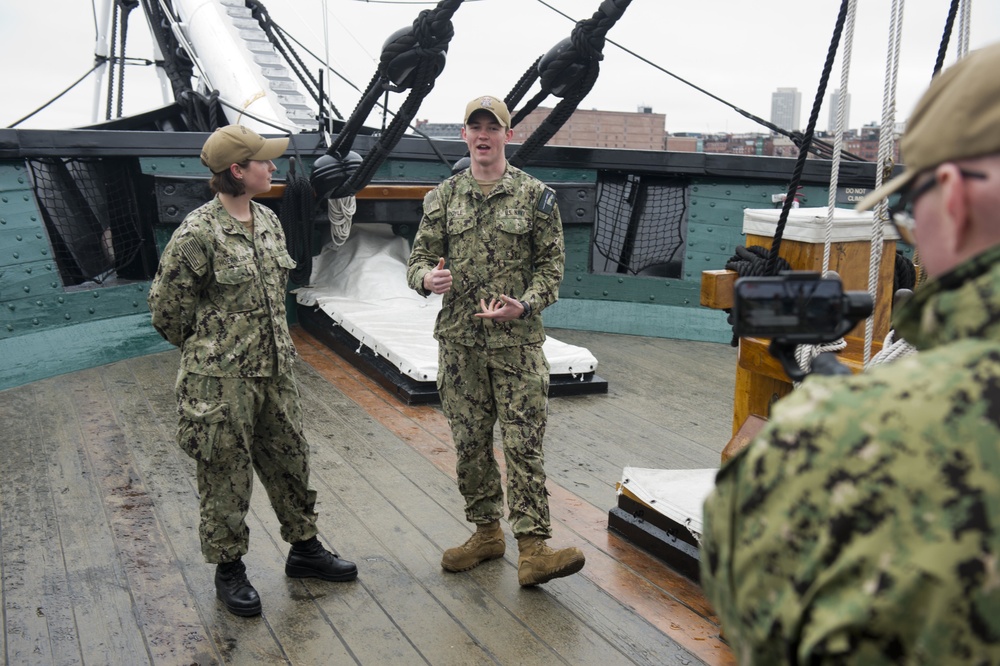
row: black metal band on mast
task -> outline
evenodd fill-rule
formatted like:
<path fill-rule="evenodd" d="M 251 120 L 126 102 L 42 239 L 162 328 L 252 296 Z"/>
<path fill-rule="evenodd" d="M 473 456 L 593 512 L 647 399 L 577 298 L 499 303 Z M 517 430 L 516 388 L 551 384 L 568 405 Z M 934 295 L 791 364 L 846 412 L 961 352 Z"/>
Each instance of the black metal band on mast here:
<path fill-rule="evenodd" d="M 432 90 L 438 75 L 443 71 L 448 45 L 454 34 L 451 18 L 464 0 L 441 0 L 435 9 L 422 11 L 412 25 L 391 35 L 384 46 L 377 71 L 351 116 L 326 153 L 315 161 L 310 179 L 319 199 L 337 198 L 354 194 L 368 184 L 376 171 L 392 151 L 415 116 L 423 100 Z M 350 149 L 365 120 L 384 92 L 401 92 L 408 88 L 411 92 L 369 153 L 363 159 Z"/>

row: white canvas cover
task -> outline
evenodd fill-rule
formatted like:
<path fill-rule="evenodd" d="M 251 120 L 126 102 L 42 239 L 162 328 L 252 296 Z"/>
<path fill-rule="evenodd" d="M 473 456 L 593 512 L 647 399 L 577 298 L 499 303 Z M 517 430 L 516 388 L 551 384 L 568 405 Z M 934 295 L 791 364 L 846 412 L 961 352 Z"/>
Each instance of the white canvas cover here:
<path fill-rule="evenodd" d="M 307 306 L 317 306 L 361 343 L 390 362 L 404 374 L 418 381 L 435 381 L 437 374 L 437 343 L 433 336 L 435 320 L 441 306 L 442 296 L 434 295 L 424 298 L 406 285 L 406 266 L 410 250 L 408 241 L 393 234 L 390 224 L 354 224 L 348 240 L 339 249 L 329 244 L 314 258 L 310 285 L 296 290 L 297 302 Z M 582 375 L 596 371 L 597 359 L 585 348 L 563 343 L 549 336 L 543 346 L 553 375 Z"/>
<path fill-rule="evenodd" d="M 790 209 L 782 237 L 786 240 L 814 243 L 825 243 L 828 212 L 826 207 Z M 869 241 L 873 236 L 874 213 L 871 211 L 857 212 L 852 209 L 835 208 L 831 233 L 831 242 Z M 743 233 L 769 237 L 773 237 L 780 217 L 781 209 L 744 209 Z M 890 222 L 887 220 L 883 222 L 883 237 L 887 240 L 898 240 L 899 236 Z"/>
<path fill-rule="evenodd" d="M 703 469 L 682 469 L 672 470 L 625 467 L 619 490 L 625 488 L 650 508 L 680 524 L 684 525 L 699 539 L 702 533 L 702 508 L 705 500 L 714 486 L 717 468 Z"/>

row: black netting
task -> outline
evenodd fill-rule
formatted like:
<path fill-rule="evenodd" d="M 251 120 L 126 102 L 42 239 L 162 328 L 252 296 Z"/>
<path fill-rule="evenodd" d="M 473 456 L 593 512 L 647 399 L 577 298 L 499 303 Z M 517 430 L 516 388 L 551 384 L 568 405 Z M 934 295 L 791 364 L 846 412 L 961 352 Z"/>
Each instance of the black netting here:
<path fill-rule="evenodd" d="M 605 175 L 598 182 L 596 223 L 594 229 L 592 261 L 592 272 L 681 278 L 687 222 L 687 189 L 683 183 L 662 178 L 651 178 L 632 175 Z"/>
<path fill-rule="evenodd" d="M 93 158 L 68 159 L 48 158 L 28 161 L 34 187 L 56 263 L 65 287 L 84 283 L 103 284 L 117 281 L 122 268 L 134 264 L 142 249 L 143 239 L 136 195 L 128 164 L 124 161 Z"/>

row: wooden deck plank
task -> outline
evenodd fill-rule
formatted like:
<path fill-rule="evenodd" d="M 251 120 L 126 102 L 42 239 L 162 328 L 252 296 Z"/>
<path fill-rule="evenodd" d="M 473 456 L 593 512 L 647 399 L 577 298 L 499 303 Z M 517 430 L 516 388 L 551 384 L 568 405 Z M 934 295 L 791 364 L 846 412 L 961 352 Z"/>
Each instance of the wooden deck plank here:
<path fill-rule="evenodd" d="M 731 663 L 731 654 L 718 636 L 718 626 L 691 609 L 708 607 L 696 587 L 690 584 L 683 586 L 668 577 L 658 586 L 636 575 L 633 570 L 619 565 L 603 550 L 591 543 L 583 545 L 589 561 L 582 575 L 629 607 L 643 609 L 645 619 L 693 654 L 712 663 Z M 334 354 L 297 328 L 292 334 L 302 357 L 377 419 L 422 453 L 445 473 L 454 476 L 454 450 L 440 438 L 447 429 L 440 411 L 432 408 L 407 406 L 390 402 L 380 397 L 381 389 Z M 571 529 L 586 533 L 600 529 L 600 536 L 594 537 L 598 543 L 607 543 L 607 509 L 599 509 L 566 493 L 561 502 L 554 500 L 551 507 L 557 540 L 561 522 L 570 525 Z M 415 427 L 406 416 L 421 411 L 421 423 L 437 421 L 432 429 L 439 436 L 423 436 L 429 429 Z M 652 557 L 635 549 L 635 558 L 648 558 L 649 570 L 666 569 Z M 691 601 L 678 600 L 667 588 L 678 594 L 696 593 L 698 598 Z M 550 491 L 555 494 L 567 492 L 550 481 Z M 589 571 L 598 572 L 591 579 Z M 574 513 L 565 508 L 572 505 Z"/>
<path fill-rule="evenodd" d="M 5 661 L 9 663 L 66 663 L 80 656 L 68 596 L 54 502 L 46 473 L 49 465 L 48 452 L 38 434 L 35 419 L 40 406 L 34 390 L 29 390 L 12 397 L 2 411 L 6 437 L 23 445 L 9 448 L 0 459 L 0 475 L 4 479 L 0 523 L 3 527 L 3 561 Z"/>
<path fill-rule="evenodd" d="M 232 617 L 214 598 L 213 567 L 203 562 L 197 531 L 198 498 L 192 461 L 175 445 L 177 351 L 167 351 L 0 392 L 0 415 L 8 429 L 0 465 L 0 650 L 7 663 L 198 663 L 658 664 L 733 663 L 699 588 L 607 529 L 607 514 L 623 464 L 690 466 L 717 456 L 730 427 L 728 413 L 717 419 L 690 412 L 694 404 L 709 400 L 697 387 L 678 397 L 670 388 L 654 393 L 669 381 L 723 385 L 732 369 L 716 346 L 688 359 L 687 343 L 568 331 L 559 338 L 591 348 L 609 376 L 609 395 L 555 398 L 546 441 L 555 546 L 579 545 L 589 558 L 582 573 L 531 590 L 518 587 L 516 542 L 508 533 L 506 557 L 457 576 L 440 570 L 441 552 L 470 535 L 454 476 L 455 455 L 446 421 L 437 407 L 408 407 L 296 328 L 293 333 L 305 361 L 297 368 L 312 458 L 321 538 L 360 566 L 359 580 L 347 583 L 287 579 L 283 571 L 287 549 L 264 491 L 256 481 L 250 512 L 251 548 L 245 560 L 265 607 L 261 618 Z M 636 362 L 644 354 L 656 362 Z"/>
<path fill-rule="evenodd" d="M 289 547 L 278 538 L 279 527 L 262 488 L 256 483 L 251 509 L 261 528 L 252 528 L 251 552 L 246 559 L 251 577 L 262 596 L 265 618 L 293 663 L 339 662 L 354 660 L 364 663 L 412 663 L 421 659 L 405 635 L 394 629 L 398 619 L 389 616 L 371 591 L 372 575 L 366 571 L 368 562 L 387 575 L 375 577 L 376 586 L 387 584 L 391 594 L 415 586 L 412 577 L 398 575 L 400 567 L 379 553 L 355 556 L 343 534 L 358 535 L 353 540 L 360 544 L 371 544 L 374 539 L 368 528 L 338 498 L 338 493 L 324 491 L 324 477 L 332 478 L 334 487 L 347 465 L 343 460 L 324 457 L 321 452 L 333 449 L 335 442 L 345 440 L 338 420 L 317 419 L 313 410 L 307 410 L 307 422 L 318 421 L 320 430 L 307 425 L 307 432 L 314 452 L 312 461 L 313 485 L 319 491 L 318 504 L 320 533 L 332 546 L 359 561 L 362 574 L 360 583 L 330 583 L 319 581 L 289 581 L 283 577 L 283 557 Z M 342 651 L 341 656 L 327 648 L 321 656 L 316 654 L 317 642 L 300 640 L 307 633 L 316 634 L 329 633 L 330 640 Z M 412 615 L 425 616 L 428 599 L 418 598 L 412 606 Z M 322 403 L 338 395 L 324 381 Z M 261 545 L 261 533 L 273 546 Z M 435 636 L 435 632 L 421 631 L 428 636 Z M 314 608 L 308 614 L 303 608 Z"/>
<path fill-rule="evenodd" d="M 144 634 L 151 659 L 155 662 L 192 659 L 202 654 L 206 641 L 202 621 L 189 595 L 169 538 L 159 517 L 155 497 L 146 480 L 147 470 L 135 456 L 122 422 L 134 408 L 134 402 L 121 403 L 121 395 L 135 395 L 134 382 L 121 377 L 126 371 L 126 364 L 120 363 L 62 377 L 60 384 L 72 393 L 76 416 L 86 446 L 87 458 L 103 500 L 110 527 L 134 602 L 133 612 Z"/>
<path fill-rule="evenodd" d="M 345 663 L 352 659 L 329 622 L 315 603 L 300 603 L 309 596 L 283 575 L 284 557 L 287 546 L 276 537 L 278 529 L 264 491 L 257 479 L 247 520 L 251 530 L 251 551 L 245 559 L 251 580 L 262 596 L 264 611 L 262 618 L 234 618 L 216 601 L 213 582 L 214 566 L 204 563 L 197 532 L 198 516 L 198 496 L 195 480 L 195 465 L 175 444 L 176 416 L 172 377 L 176 374 L 178 359 L 176 352 L 159 356 L 173 362 L 151 364 L 135 361 L 126 365 L 136 386 L 131 385 L 123 363 L 105 367 L 107 382 L 125 420 L 131 441 L 145 443 L 134 452 L 146 473 L 146 480 L 153 492 L 162 499 L 157 502 L 158 512 L 175 551 L 191 599 L 211 637 L 204 649 L 218 656 L 214 660 L 238 661 L 252 660 L 256 663 L 317 663 L 316 643 L 305 638 L 329 633 L 330 640 L 324 641 L 322 658 Z"/>
<path fill-rule="evenodd" d="M 342 467 L 324 478 L 351 507 L 353 515 L 364 516 L 372 534 L 370 538 L 387 559 L 397 562 L 408 578 L 408 585 L 423 589 L 425 598 L 415 605 L 401 606 L 390 589 L 385 588 L 386 595 L 380 602 L 392 608 L 393 618 L 433 664 L 449 658 L 440 648 L 457 643 L 482 652 L 485 659 L 495 659 L 503 663 L 532 663 L 524 648 L 538 644 L 510 614 L 501 605 L 473 586 L 459 585 L 462 581 L 446 575 L 440 569 L 441 547 L 430 536 L 441 523 L 455 523 L 432 494 L 439 472 L 406 447 L 400 446 L 397 438 L 347 400 L 340 404 L 318 403 L 306 388 L 306 403 L 319 421 L 338 423 L 341 428 L 363 436 L 341 438 L 350 445 Z M 381 451 L 394 448 L 409 458 L 401 467 L 391 464 Z M 335 450 L 317 451 L 316 459 L 329 461 L 334 458 Z M 458 650 L 452 663 L 462 663 L 464 650 Z M 300 372 L 300 383 L 308 388 L 307 372 Z M 438 637 L 441 633 L 453 635 L 452 641 L 442 642 Z M 435 494 L 445 493 L 444 485 L 438 485 Z M 373 586 L 381 581 L 369 581 Z M 323 381 L 317 376 L 314 383 Z"/>
<path fill-rule="evenodd" d="M 366 429 L 368 437 L 353 440 L 367 447 L 363 456 L 365 477 L 374 487 L 370 490 L 396 506 L 405 506 L 408 518 L 399 513 L 399 522 L 384 531 L 394 537 L 407 532 L 419 533 L 426 537 L 428 547 L 421 550 L 410 538 L 387 540 L 385 544 L 413 572 L 414 579 L 424 585 L 455 614 L 467 607 L 467 603 L 457 605 L 448 598 L 454 596 L 457 585 L 473 585 L 470 593 L 482 599 L 497 600 L 500 606 L 491 610 L 494 615 L 487 626 L 494 630 L 486 634 L 506 637 L 517 636 L 518 625 L 528 626 L 532 635 L 517 643 L 519 649 L 528 648 L 530 652 L 507 655 L 491 647 L 491 652 L 505 663 L 519 663 L 551 653 L 553 659 L 564 659 L 569 663 L 601 663 L 621 661 L 623 653 L 613 648 L 594 631 L 579 629 L 580 622 L 559 605 L 551 607 L 542 615 L 515 617 L 513 630 L 504 630 L 503 623 L 512 621 L 504 616 L 502 609 L 516 606 L 519 592 L 511 553 L 516 553 L 516 544 L 509 538 L 508 567 L 501 582 L 506 596 L 499 596 L 495 584 L 485 586 L 475 583 L 471 576 L 453 576 L 442 571 L 439 562 L 443 549 L 467 539 L 469 533 L 454 482 L 407 447 L 398 446 L 397 437 L 366 416 L 359 421 L 346 420 L 347 427 Z M 344 405 L 319 405 L 307 402 L 315 410 L 328 410 L 328 416 L 319 420 L 328 422 L 344 412 Z M 577 625 L 572 641 L 559 627 Z M 299 374 L 306 395 L 311 380 L 306 373 Z M 362 488 L 346 493 L 346 497 L 365 495 Z M 449 483 L 442 487 L 435 479 L 447 478 Z M 487 642 L 478 632 L 476 641 Z M 500 645 L 509 652 L 508 640 Z M 394 481 L 402 474 L 407 479 Z M 377 482 L 383 473 L 386 480 Z M 375 470 L 382 470 L 378 476 L 374 475 Z"/>
<path fill-rule="evenodd" d="M 49 473 L 59 521 L 59 538 L 67 571 L 67 580 L 72 596 L 71 603 L 82 655 L 89 655 L 94 662 L 113 663 L 121 653 L 148 656 L 143 635 L 134 616 L 127 578 L 120 561 L 101 497 L 96 486 L 82 481 L 93 476 L 71 393 L 63 387 L 49 383 L 37 385 L 38 404 L 46 409 L 46 418 L 38 418 L 38 433 L 43 446 L 51 446 L 53 453 Z"/>

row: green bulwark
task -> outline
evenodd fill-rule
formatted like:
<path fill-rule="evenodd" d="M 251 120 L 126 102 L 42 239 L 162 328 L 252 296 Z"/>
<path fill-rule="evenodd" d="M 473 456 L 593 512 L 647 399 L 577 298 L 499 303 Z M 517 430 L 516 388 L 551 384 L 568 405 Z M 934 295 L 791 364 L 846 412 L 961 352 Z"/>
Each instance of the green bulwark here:
<path fill-rule="evenodd" d="M 0 355 L 4 360 L 0 370 L 0 390 L 39 379 L 136 356 L 170 348 L 150 325 L 146 297 L 149 283 L 141 282 L 110 287 L 64 289 L 57 269 L 40 209 L 32 190 L 28 171 L 23 162 L 0 162 L 0 317 Z"/>
<path fill-rule="evenodd" d="M 699 306 L 701 271 L 722 268 L 745 238 L 741 230 L 744 208 L 772 208 L 772 196 L 787 187 L 781 176 L 748 178 L 711 178 L 703 174 L 657 175 L 683 195 L 683 214 L 676 223 L 683 247 L 672 258 L 671 276 L 595 270 L 596 228 L 602 204 L 593 202 L 611 182 L 626 183 L 622 171 L 548 166 L 527 170 L 560 191 L 567 252 L 566 271 L 559 302 L 544 311 L 546 326 L 553 327 L 727 343 L 732 335 L 724 313 Z M 19 159 L 0 161 L 0 352 L 6 359 L 0 371 L 0 389 L 63 373 L 171 348 L 150 326 L 146 298 L 148 280 L 119 281 L 113 286 L 89 285 L 64 286 L 26 163 Z M 204 202 L 208 172 L 195 157 L 134 157 L 142 214 L 150 219 L 149 235 L 157 253 L 194 202 Z M 432 161 L 392 158 L 383 164 L 373 182 L 395 184 L 434 184 L 450 174 L 447 166 Z M 356 217 L 355 222 L 391 222 L 404 235 L 412 236 L 420 219 L 418 201 L 388 209 L 390 219 Z M 826 202 L 826 188 L 812 185 L 802 189 L 806 201 Z M 178 206 L 169 201 L 175 182 L 189 188 Z M 287 174 L 288 160 L 281 159 L 276 180 Z M 312 159 L 306 158 L 299 167 L 307 173 Z M 317 235 L 327 227 L 317 220 Z"/>

